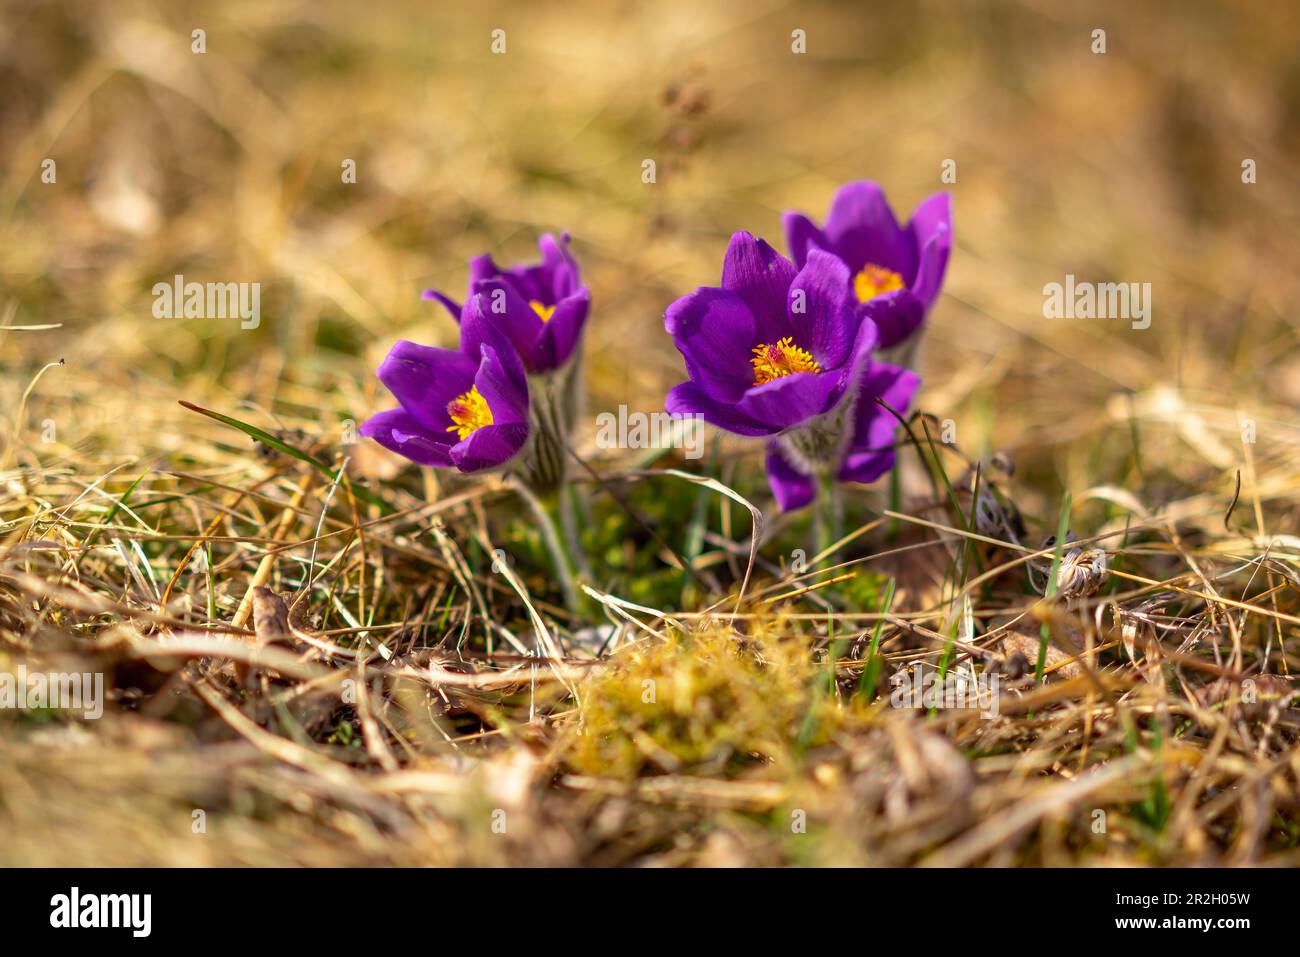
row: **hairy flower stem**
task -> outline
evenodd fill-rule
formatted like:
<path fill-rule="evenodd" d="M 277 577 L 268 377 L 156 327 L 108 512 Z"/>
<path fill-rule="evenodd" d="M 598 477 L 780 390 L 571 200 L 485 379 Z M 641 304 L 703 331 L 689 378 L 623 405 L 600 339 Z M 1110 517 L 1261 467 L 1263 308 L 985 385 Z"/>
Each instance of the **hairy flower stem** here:
<path fill-rule="evenodd" d="M 535 517 L 542 540 L 549 554 L 554 572 L 562 590 L 566 607 L 572 612 L 577 613 L 581 607 L 579 592 L 573 570 L 573 564 L 559 533 L 553 516 L 556 511 L 559 499 L 554 493 L 547 496 L 547 501 L 543 501 L 526 482 L 516 476 L 513 480 L 514 489 L 527 504 Z"/>
<path fill-rule="evenodd" d="M 816 554 L 821 555 L 843 536 L 844 512 L 841 490 L 833 476 L 818 474 L 818 492 L 814 509 L 814 522 L 816 542 Z"/>
<path fill-rule="evenodd" d="M 816 476 L 817 489 L 813 520 L 818 555 L 842 537 L 843 523 L 843 502 L 836 472 L 848 438 L 852 414 L 858 398 L 850 393 L 837 407 L 799 427 L 783 433 L 778 440 L 785 455 L 806 473 Z"/>
<path fill-rule="evenodd" d="M 567 483 L 570 427 L 578 415 L 580 357 L 576 354 L 568 364 L 552 374 L 529 376 L 529 437 L 511 470 L 516 488 L 533 511 L 569 610 L 580 611 L 581 599 L 574 575 L 575 566 L 585 578 L 592 578 L 590 565 L 582 548 L 572 495 L 574 491 Z"/>
<path fill-rule="evenodd" d="M 825 511 L 819 500 L 813 509 L 814 547 L 814 555 L 819 557 L 825 549 L 827 544 L 827 532 Z"/>
<path fill-rule="evenodd" d="M 842 486 L 832 478 L 825 481 L 824 496 L 827 510 L 830 541 L 826 547 L 829 547 L 840 540 L 844 533 L 844 503 Z"/>
<path fill-rule="evenodd" d="M 582 545 L 575 499 L 578 494 L 576 487 L 570 486 L 559 489 L 559 509 L 561 525 L 567 547 L 580 576 L 590 581 L 595 577 L 586 551 Z"/>

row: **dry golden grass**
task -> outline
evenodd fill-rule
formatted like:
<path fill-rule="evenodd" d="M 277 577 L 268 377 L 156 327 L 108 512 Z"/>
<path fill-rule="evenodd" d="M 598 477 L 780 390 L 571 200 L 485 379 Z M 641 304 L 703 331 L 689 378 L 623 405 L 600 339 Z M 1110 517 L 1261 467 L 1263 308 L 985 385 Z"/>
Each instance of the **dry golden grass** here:
<path fill-rule="evenodd" d="M 1300 620 L 1300 435 L 1296 430 L 1300 100 L 1295 14 L 1268 3 L 1103 4 L 1090 14 L 1047 2 L 876 6 L 664 3 L 650 6 L 391 3 L 371 17 L 348 3 L 5 3 L 0 20 L 0 205 L 6 228 L 0 275 L 0 669 L 105 671 L 111 694 L 104 720 L 0 712 L 0 864 L 1295 864 L 1300 837 L 1296 627 Z M 449 345 L 455 326 L 418 292 L 462 287 L 467 256 L 526 259 L 538 231 L 568 228 L 594 294 L 587 346 L 589 409 L 656 409 L 683 371 L 660 318 L 677 294 L 716 280 L 727 235 L 742 228 L 777 241 L 782 208 L 821 213 L 838 183 L 877 178 L 904 211 L 936 188 L 946 158 L 958 161 L 953 261 L 922 350 L 921 449 L 906 446 L 897 509 L 882 488 L 850 491 L 847 528 L 860 532 L 796 576 L 791 554 L 817 551 L 807 515 L 774 516 L 755 445 L 723 437 L 696 463 L 595 449 L 593 428 L 574 440 L 605 484 L 584 477 L 594 594 L 577 616 L 565 611 L 528 513 L 499 482 L 426 475 L 348 436 L 348 427 L 388 403 L 371 370 L 396 338 Z M 1007 677 L 999 716 L 889 708 L 889 674 L 917 659 L 1010 669 L 1048 623 L 1053 642 L 1045 681 Z M 1073 532 L 1107 550 L 1111 572 L 1097 594 L 1043 602 L 1023 561 L 1055 527 L 1067 491 Z M 1066 275 L 1153 283 L 1153 326 L 1042 320 L 1042 285 Z M 262 325 L 152 319 L 150 288 L 173 275 L 263 283 Z M 1002 450 L 1016 462 L 1012 477 L 980 470 L 1025 517 L 1023 542 L 969 522 L 969 463 Z M 769 513 L 747 590 L 750 512 L 651 464 L 710 475 Z M 922 423 L 955 422 L 959 448 L 940 451 L 956 500 L 926 480 Z M 251 423 L 318 457 L 326 474 L 180 405 L 181 400 Z M 859 689 L 878 622 L 880 683 Z M 808 30 L 809 54 L 789 53 L 791 29 Z M 508 54 L 488 53 L 493 28 L 508 29 Z M 1096 26 L 1108 29 L 1108 53 L 1088 51 Z M 511 577 L 491 570 L 494 548 L 509 554 Z M 207 29 L 207 54 L 189 52 L 193 28 Z M 1258 183 L 1241 183 L 1242 159 L 1258 161 Z M 42 159 L 57 159 L 58 182 L 41 183 Z M 345 158 L 357 160 L 358 183 L 339 183 Z M 640 181 L 646 157 L 657 159 L 658 183 Z M 274 595 L 292 607 L 277 628 Z"/>

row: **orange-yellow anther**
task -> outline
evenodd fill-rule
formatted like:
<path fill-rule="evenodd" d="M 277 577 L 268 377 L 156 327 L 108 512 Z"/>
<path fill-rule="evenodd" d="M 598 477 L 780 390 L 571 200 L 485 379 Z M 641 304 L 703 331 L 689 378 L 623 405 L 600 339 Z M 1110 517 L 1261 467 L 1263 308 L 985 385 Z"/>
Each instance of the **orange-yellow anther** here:
<path fill-rule="evenodd" d="M 493 424 L 493 417 L 486 400 L 475 386 L 470 390 L 451 401 L 447 407 L 448 414 L 454 424 L 447 428 L 447 432 L 455 432 L 460 440 L 464 440 L 475 431 L 485 426 Z"/>
<path fill-rule="evenodd" d="M 859 302 L 865 302 L 877 296 L 905 288 L 903 278 L 897 272 L 869 262 L 854 278 L 854 289 Z"/>
<path fill-rule="evenodd" d="M 751 362 L 754 373 L 754 385 L 760 385 L 791 374 L 806 372 L 817 373 L 821 371 L 820 367 L 809 352 L 794 345 L 792 337 L 785 337 L 775 343 L 763 344 L 753 348 Z"/>

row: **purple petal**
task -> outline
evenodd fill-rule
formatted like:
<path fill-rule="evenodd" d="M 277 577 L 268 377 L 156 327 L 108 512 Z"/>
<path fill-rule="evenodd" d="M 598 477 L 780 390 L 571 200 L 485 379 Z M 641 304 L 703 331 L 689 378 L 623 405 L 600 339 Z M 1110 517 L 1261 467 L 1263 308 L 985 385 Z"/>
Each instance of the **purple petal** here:
<path fill-rule="evenodd" d="M 486 344 L 481 347 L 482 358 L 474 380 L 474 385 L 486 401 L 495 423 L 500 425 L 526 422 L 529 402 L 526 377 L 523 366 L 516 353 L 508 347 L 498 349 Z"/>
<path fill-rule="evenodd" d="M 836 255 L 814 248 L 808 254 L 806 264 L 790 284 L 789 315 L 796 345 L 808 349 L 824 370 L 836 369 L 846 360 L 860 325 L 855 312 L 856 302 L 850 289 L 848 268 Z"/>
<path fill-rule="evenodd" d="M 500 277 L 504 271 L 496 264 L 490 254 L 483 254 L 470 260 L 468 265 L 469 271 L 469 279 L 468 288 L 472 296 L 475 285 L 479 282 Z"/>
<path fill-rule="evenodd" d="M 548 304 L 555 304 L 575 294 L 581 285 L 578 265 L 568 248 L 569 237 L 567 233 L 561 235 L 558 240 L 553 234 L 547 233 L 540 236 L 539 245 L 542 255 L 542 268 L 547 276 L 546 289 L 549 293 Z"/>
<path fill-rule="evenodd" d="M 924 317 L 924 305 L 910 290 L 902 289 L 874 297 L 857 307 L 858 315 L 874 322 L 879 332 L 879 347 L 888 349 L 909 337 L 920 325 Z"/>
<path fill-rule="evenodd" d="M 535 264 L 517 265 L 501 271 L 501 278 L 512 283 L 525 299 L 538 301 L 549 306 L 554 305 L 576 292 L 580 284 L 577 263 L 567 249 L 568 236 L 564 234 L 558 241 L 554 235 L 548 233 L 540 237 L 538 245 L 541 252 L 541 261 Z"/>
<path fill-rule="evenodd" d="M 711 397 L 694 381 L 687 381 L 673 387 L 667 395 L 665 407 L 668 412 L 677 415 L 701 415 L 705 421 L 717 427 L 733 433 L 748 436 L 762 436 L 774 434 L 778 430 L 756 422 L 739 413 L 733 405 L 721 402 Z"/>
<path fill-rule="evenodd" d="M 876 452 L 850 451 L 846 453 L 837 474 L 837 481 L 870 484 L 889 472 L 896 463 L 896 451 L 891 448 L 886 451 Z"/>
<path fill-rule="evenodd" d="M 791 428 L 830 410 L 843 392 L 846 384 L 836 373 L 795 373 L 751 388 L 736 405 L 736 410 L 744 416 L 767 427 L 774 432 Z"/>
<path fill-rule="evenodd" d="M 754 375 L 750 361 L 752 348 L 756 340 L 754 317 L 744 300 L 735 293 L 711 287 L 702 287 L 671 304 L 665 314 L 665 326 L 685 359 L 688 375 L 717 400 L 732 403 L 736 402 L 753 383 Z"/>
<path fill-rule="evenodd" d="M 774 441 L 767 445 L 766 467 L 770 485 L 777 502 L 783 513 L 804 507 L 814 500 L 817 490 L 815 477 L 801 472 L 783 455 L 778 442 Z"/>
<path fill-rule="evenodd" d="M 516 351 L 523 355 L 531 355 L 535 343 L 542 331 L 543 323 L 540 317 L 509 281 L 497 278 L 478 282 L 462 316 L 461 348 L 467 354 L 477 359 L 482 343 L 497 345 L 490 330 L 494 330 L 505 338 Z"/>
<path fill-rule="evenodd" d="M 465 439 L 451 448 L 450 455 L 456 467 L 463 472 L 473 472 L 500 467 L 517 454 L 527 438 L 529 428 L 525 422 L 485 426 L 476 430 Z"/>
<path fill-rule="evenodd" d="M 370 437 L 386 448 L 420 465 L 435 467 L 453 467 L 453 462 L 450 453 L 449 433 L 430 430 L 416 420 L 403 408 L 382 411 L 366 421 L 359 429 L 360 434 Z"/>
<path fill-rule="evenodd" d="M 855 408 L 854 427 L 851 446 L 857 449 L 881 449 L 893 445 L 895 429 L 900 425 L 896 417 L 874 400 L 879 398 L 900 415 L 906 416 L 920 382 L 919 376 L 909 369 L 884 363 L 874 363 L 861 374 L 858 390 L 858 403 Z"/>
<path fill-rule="evenodd" d="M 921 382 L 913 371 L 883 363 L 875 363 L 862 376 L 854 410 L 853 435 L 838 474 L 839 480 L 866 483 L 873 482 L 892 468 L 896 459 L 894 447 L 896 431 L 900 424 L 895 416 L 875 401 L 877 396 L 904 417 Z"/>
<path fill-rule="evenodd" d="M 723 289 L 733 292 L 746 302 L 755 320 L 754 330 L 757 342 L 774 342 L 789 334 L 786 330 L 787 293 L 796 273 L 794 265 L 764 241 L 742 231 L 732 236 L 725 255 L 721 283 Z"/>
<path fill-rule="evenodd" d="M 802 268 L 806 262 L 808 250 L 813 247 L 825 249 L 829 248 L 829 244 L 823 232 L 805 215 L 793 211 L 783 214 L 783 224 L 786 235 L 788 249 L 796 266 Z"/>
<path fill-rule="evenodd" d="M 919 252 L 917 273 L 911 288 L 927 312 L 937 297 L 943 280 L 952 245 L 951 198 L 946 192 L 930 196 L 917 207 L 907 228 L 914 246 Z"/>
<path fill-rule="evenodd" d="M 899 226 L 879 185 L 868 181 L 858 181 L 843 185 L 833 198 L 824 231 L 831 248 L 844 259 L 854 275 L 869 263 L 893 269 L 909 281 L 916 275 L 916 251 L 908 236 Z"/>
<path fill-rule="evenodd" d="M 572 355 L 580 339 L 589 311 L 590 298 L 586 287 L 580 287 L 578 291 L 557 303 L 549 320 L 544 323 L 540 333 L 533 346 L 529 365 L 533 372 L 549 371 L 564 365 Z"/>
<path fill-rule="evenodd" d="M 416 421 L 435 432 L 449 423 L 446 413 L 446 404 L 471 387 L 478 363 L 459 351 L 419 345 L 408 341 L 398 341 L 378 369 L 378 377 Z"/>
<path fill-rule="evenodd" d="M 878 331 L 874 322 L 869 318 L 861 318 L 852 348 L 850 358 L 840 370 L 840 383 L 842 390 L 847 390 L 856 386 L 871 364 L 871 354 L 878 344 Z"/>
<path fill-rule="evenodd" d="M 459 322 L 461 318 L 462 306 L 446 295 L 435 289 L 426 289 L 422 294 L 422 299 L 427 300 L 435 300 L 441 303 L 452 315 L 455 320 Z"/>

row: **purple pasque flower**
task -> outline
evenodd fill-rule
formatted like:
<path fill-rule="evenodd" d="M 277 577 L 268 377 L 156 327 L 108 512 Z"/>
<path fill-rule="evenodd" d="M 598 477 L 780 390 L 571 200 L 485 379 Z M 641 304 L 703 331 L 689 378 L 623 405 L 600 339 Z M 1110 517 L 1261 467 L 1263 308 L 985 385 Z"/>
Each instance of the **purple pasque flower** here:
<path fill-rule="evenodd" d="M 807 506 L 817 495 L 819 474 L 831 473 L 837 481 L 871 484 L 892 469 L 896 461 L 894 441 L 898 420 L 875 400 L 879 398 L 900 415 L 905 414 L 920 383 L 919 377 L 910 370 L 885 363 L 873 362 L 864 369 L 841 421 L 828 422 L 824 427 L 797 430 L 775 438 L 768 443 L 766 465 L 770 484 L 778 504 L 784 512 Z M 837 441 L 839 445 L 829 470 L 825 446 L 834 446 Z"/>
<path fill-rule="evenodd" d="M 399 340 L 378 369 L 378 377 L 397 399 L 401 407 L 378 413 L 363 424 L 360 432 L 419 465 L 455 469 L 468 473 L 506 466 L 521 450 L 529 436 L 529 399 L 525 369 L 508 342 L 480 342 L 472 349 L 448 350 Z"/>
<path fill-rule="evenodd" d="M 671 304 L 665 313 L 665 326 L 684 358 L 689 379 L 671 389 L 665 402 L 669 413 L 702 416 L 705 421 L 728 431 L 751 436 L 776 435 L 833 412 L 862 374 L 877 339 L 875 324 L 857 316 L 848 287 L 848 269 L 838 257 L 813 248 L 800 269 L 762 240 L 742 231 L 733 234 L 724 259 L 720 288 L 703 287 Z"/>
<path fill-rule="evenodd" d="M 566 232 L 558 238 L 548 233 L 539 238 L 540 264 L 502 268 L 486 253 L 469 262 L 469 295 L 463 307 L 438 290 L 425 290 L 424 298 L 440 301 L 462 324 L 462 337 L 471 349 L 484 338 L 483 326 L 492 326 L 499 330 L 516 350 L 531 374 L 549 373 L 565 365 L 576 352 L 589 311 L 590 297 L 587 287 L 581 283 L 578 264 L 568 248 L 569 237 Z"/>
<path fill-rule="evenodd" d="M 823 229 L 798 212 L 786 212 L 783 217 L 788 246 L 795 263 L 803 266 L 811 249 L 829 250 L 845 262 L 852 277 L 851 285 L 858 315 L 873 320 L 879 329 L 880 347 L 889 348 L 908 338 L 917 329 L 939 295 L 950 252 L 952 239 L 950 194 L 942 193 L 931 195 L 918 206 L 906 226 L 899 226 L 880 186 L 867 180 L 847 183 L 836 192 Z"/>

